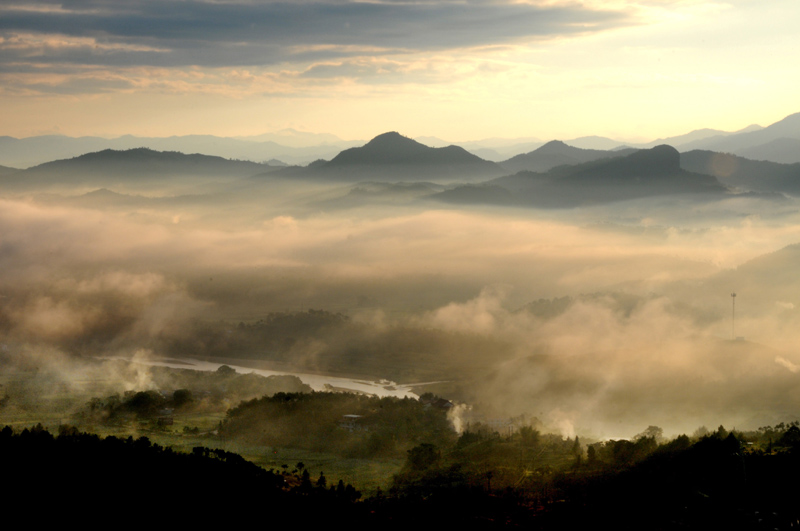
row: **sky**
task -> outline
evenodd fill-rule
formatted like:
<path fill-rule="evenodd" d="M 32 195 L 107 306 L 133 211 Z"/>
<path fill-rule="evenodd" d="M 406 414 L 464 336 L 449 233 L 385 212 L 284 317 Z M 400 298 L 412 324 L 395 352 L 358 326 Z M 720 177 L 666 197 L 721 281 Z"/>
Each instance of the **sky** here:
<path fill-rule="evenodd" d="M 407 136 L 435 136 L 452 141 L 523 137 L 571 139 L 591 134 L 638 142 L 679 134 L 705 127 L 734 131 L 755 123 L 766 126 L 797 111 L 800 3 L 795 0 L 588 0 L 581 2 L 554 0 L 374 0 L 298 0 L 290 2 L 247 0 L 102 0 L 32 1 L 3 0 L 0 6 L 0 134 L 20 138 L 43 134 L 164 136 L 194 134 L 245 136 L 286 129 L 334 134 L 346 140 L 366 139 L 393 129 Z"/>

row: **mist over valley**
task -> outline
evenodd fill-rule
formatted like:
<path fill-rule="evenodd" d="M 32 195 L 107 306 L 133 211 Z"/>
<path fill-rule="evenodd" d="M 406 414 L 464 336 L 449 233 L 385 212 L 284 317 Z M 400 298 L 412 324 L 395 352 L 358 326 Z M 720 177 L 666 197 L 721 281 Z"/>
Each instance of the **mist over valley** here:
<path fill-rule="evenodd" d="M 795 418 L 797 398 L 797 247 L 798 241 L 797 164 L 759 162 L 718 152 L 680 152 L 669 146 L 608 151 L 582 149 L 555 142 L 499 164 L 485 161 L 459 148 L 431 148 L 394 132 L 307 166 L 285 167 L 146 149 L 95 152 L 2 174 L 0 324 L 6 372 L 35 370 L 69 388 L 82 380 L 69 365 L 104 357 L 198 358 L 298 372 L 341 373 L 404 383 L 441 382 L 429 388 L 490 418 L 533 417 L 558 433 L 596 437 L 631 436 L 650 424 L 671 434 L 690 433 L 701 426 L 719 424 L 746 429 Z M 737 292 L 735 324 L 733 320 L 731 293 Z M 120 381 L 120 390 L 137 386 Z"/>
<path fill-rule="evenodd" d="M 134 526 L 251 526 L 253 508 L 281 524 L 376 529 L 445 528 L 774 530 L 800 527 L 800 486 L 789 479 L 800 473 L 800 322 L 800 115 L 797 104 L 800 3 L 787 0 L 491 0 L 304 0 L 19 1 L 0 3 L 0 460 L 8 507 L 34 509 L 99 526 L 137 512 L 155 517 Z"/>

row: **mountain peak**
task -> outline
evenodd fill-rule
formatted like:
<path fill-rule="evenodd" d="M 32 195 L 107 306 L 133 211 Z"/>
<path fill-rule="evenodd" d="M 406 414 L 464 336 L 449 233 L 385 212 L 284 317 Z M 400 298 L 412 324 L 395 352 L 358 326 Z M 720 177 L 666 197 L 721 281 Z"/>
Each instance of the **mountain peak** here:
<path fill-rule="evenodd" d="M 404 139 L 414 141 L 407 137 L 406 137 L 395 131 L 385 132 L 374 137 L 368 144 L 371 144 L 375 142 L 391 141 Z"/>
<path fill-rule="evenodd" d="M 377 136 L 360 148 L 352 148 L 342 151 L 330 163 L 334 165 L 345 164 L 387 164 L 406 163 L 418 161 L 422 158 L 429 157 L 431 152 L 437 151 L 396 132 L 388 132 Z"/>
<path fill-rule="evenodd" d="M 785 136 L 792 138 L 798 138 L 800 135 L 800 112 L 798 112 L 787 116 L 781 120 L 765 128 L 766 130 L 775 131 Z"/>
<path fill-rule="evenodd" d="M 552 140 L 539 147 L 536 151 L 544 152 L 547 151 L 560 151 L 572 149 L 576 149 L 559 140 Z"/>
<path fill-rule="evenodd" d="M 505 172 L 500 166 L 482 159 L 457 146 L 434 148 L 425 145 L 394 131 L 377 135 L 365 145 L 344 150 L 329 162 L 315 169 L 333 175 L 340 175 L 348 179 L 363 178 L 358 176 L 368 175 L 370 179 L 378 178 L 382 180 L 391 179 L 408 180 L 481 177 L 497 176 Z"/>
<path fill-rule="evenodd" d="M 376 136 L 365 145 L 364 148 L 393 149 L 403 148 L 408 149 L 430 149 L 429 147 L 410 138 L 404 136 L 397 132 L 391 131 Z"/>
<path fill-rule="evenodd" d="M 642 150 L 631 155 L 631 160 L 646 161 L 654 167 L 666 170 L 674 171 L 680 169 L 680 153 L 672 146 L 666 144 L 662 144 L 647 150 Z"/>

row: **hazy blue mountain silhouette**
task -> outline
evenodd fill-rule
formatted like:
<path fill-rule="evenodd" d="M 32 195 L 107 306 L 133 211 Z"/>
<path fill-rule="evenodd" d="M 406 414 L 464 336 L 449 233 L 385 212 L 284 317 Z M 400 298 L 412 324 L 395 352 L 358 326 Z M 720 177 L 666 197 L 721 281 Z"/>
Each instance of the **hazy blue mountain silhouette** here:
<path fill-rule="evenodd" d="M 728 192 L 728 188 L 723 185 L 713 176 L 685 171 L 680 166 L 680 154 L 671 146 L 662 145 L 648 150 L 641 150 L 623 157 L 598 160 L 582 164 L 556 167 L 546 173 L 523 172 L 495 179 L 477 186 L 460 187 L 437 194 L 434 198 L 453 203 L 481 203 L 558 208 L 611 202 L 630 199 L 668 195 L 719 196 Z"/>
<path fill-rule="evenodd" d="M 584 149 L 604 151 L 617 150 L 625 146 L 625 143 L 611 138 L 595 135 L 589 135 L 566 140 L 564 143 L 572 147 Z"/>
<path fill-rule="evenodd" d="M 730 154 L 701 150 L 694 150 L 681 155 L 681 167 L 688 171 L 712 175 L 718 178 L 721 183 L 747 190 L 759 192 L 773 192 L 786 193 L 792 195 L 800 195 L 800 163 L 788 164 L 783 164 L 767 161 L 756 161 Z"/>
<path fill-rule="evenodd" d="M 786 139 L 800 140 L 800 113 L 796 113 L 759 130 L 746 132 L 725 136 L 716 136 L 685 144 L 681 146 L 681 151 L 690 151 L 695 149 L 731 153 L 742 156 L 755 157 L 760 149 L 764 149 L 765 154 L 770 151 L 778 158 L 770 158 L 770 160 L 781 162 L 800 162 L 800 154 L 796 150 L 797 144 L 793 142 L 772 144 L 776 141 Z M 775 153 L 776 148 L 781 146 L 785 147 L 779 153 Z M 765 148 L 768 144 L 772 148 Z"/>
<path fill-rule="evenodd" d="M 643 148 L 649 148 L 664 144 L 670 145 L 677 148 L 680 151 L 684 151 L 684 145 L 694 142 L 698 142 L 715 137 L 720 138 L 748 132 L 757 131 L 763 129 L 762 125 L 752 124 L 744 128 L 736 131 L 726 131 L 708 128 L 697 129 L 685 134 L 657 139 L 645 144 L 635 144 L 636 147 Z"/>
<path fill-rule="evenodd" d="M 396 132 L 388 132 L 377 136 L 363 146 L 344 150 L 330 161 L 319 161 L 301 169 L 291 169 L 280 173 L 288 176 L 347 181 L 351 182 L 364 180 L 377 181 L 422 181 L 461 180 L 468 181 L 502 175 L 507 172 L 495 163 L 484 160 L 455 145 L 438 148 L 433 148 L 401 135 Z"/>
<path fill-rule="evenodd" d="M 631 153 L 636 150 L 630 148 L 614 151 L 591 149 L 582 149 L 568 145 L 561 141 L 555 140 L 549 142 L 535 150 L 528 153 L 518 155 L 500 163 L 501 166 L 510 172 L 528 171 L 539 172 L 545 172 L 555 167 L 563 165 L 573 165 L 606 158 L 622 157 Z"/>
<path fill-rule="evenodd" d="M 126 135 L 111 139 L 96 137 L 69 137 L 61 135 L 46 135 L 19 139 L 6 136 L 0 137 L 0 164 L 23 168 L 27 168 L 50 161 L 64 159 L 109 149 L 121 151 L 143 147 L 158 151 L 175 151 L 183 153 L 199 153 L 233 159 L 261 161 L 276 158 L 292 164 L 303 164 L 321 157 L 332 157 L 342 149 L 359 144 L 352 141 L 324 142 L 330 135 L 318 135 L 320 145 L 283 144 L 266 138 L 280 139 L 280 133 L 255 137 L 233 138 L 208 135 L 191 135 L 164 137 L 141 137 Z M 315 135 L 310 135 L 307 139 L 312 140 Z"/>
<path fill-rule="evenodd" d="M 770 161 L 785 164 L 789 164 L 800 163 L 800 139 L 796 138 L 779 138 L 763 144 L 754 147 L 738 149 L 737 154 L 748 159 L 760 161 Z"/>

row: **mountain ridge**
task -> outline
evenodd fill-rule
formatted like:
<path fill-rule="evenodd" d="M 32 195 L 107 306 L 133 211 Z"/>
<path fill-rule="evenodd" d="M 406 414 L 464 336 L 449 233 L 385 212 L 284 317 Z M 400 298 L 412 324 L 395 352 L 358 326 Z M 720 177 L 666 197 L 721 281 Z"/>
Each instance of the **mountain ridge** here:
<path fill-rule="evenodd" d="M 96 188 L 137 186 L 146 183 L 168 185 L 179 180 L 209 181 L 238 179 L 267 171 L 273 171 L 278 168 L 252 162 L 231 160 L 220 157 L 200 154 L 187 154 L 171 151 L 165 152 L 144 148 L 135 148 L 127 150 L 116 150 L 108 149 L 44 163 L 3 177 L 3 186 L 9 190 L 24 190 L 33 187 L 57 188 L 64 186 L 80 186 Z"/>
<path fill-rule="evenodd" d="M 524 171 L 545 172 L 557 166 L 578 164 L 604 158 L 609 158 L 623 156 L 630 153 L 634 150 L 630 148 L 625 150 L 613 151 L 577 148 L 559 140 L 553 140 L 528 153 L 521 154 L 499 163 L 504 168 L 512 172 Z"/>
<path fill-rule="evenodd" d="M 482 159 L 461 147 L 453 145 L 435 148 L 424 145 L 395 131 L 378 135 L 362 146 L 345 149 L 330 161 L 318 161 L 301 170 L 296 168 L 277 173 L 285 176 L 350 182 L 365 180 L 385 181 L 390 180 L 403 181 L 472 180 L 502 175 L 507 172 L 495 163 Z"/>
<path fill-rule="evenodd" d="M 479 203 L 551 208 L 566 208 L 583 205 L 614 202 L 631 199 L 669 195 L 684 195 L 698 197 L 718 197 L 730 191 L 713 176 L 685 171 L 680 165 L 680 153 L 672 146 L 662 145 L 646 150 L 639 150 L 621 157 L 600 159 L 580 164 L 557 166 L 545 174 L 525 171 L 491 180 L 472 187 L 458 187 L 435 195 L 436 199 L 453 203 Z"/>

